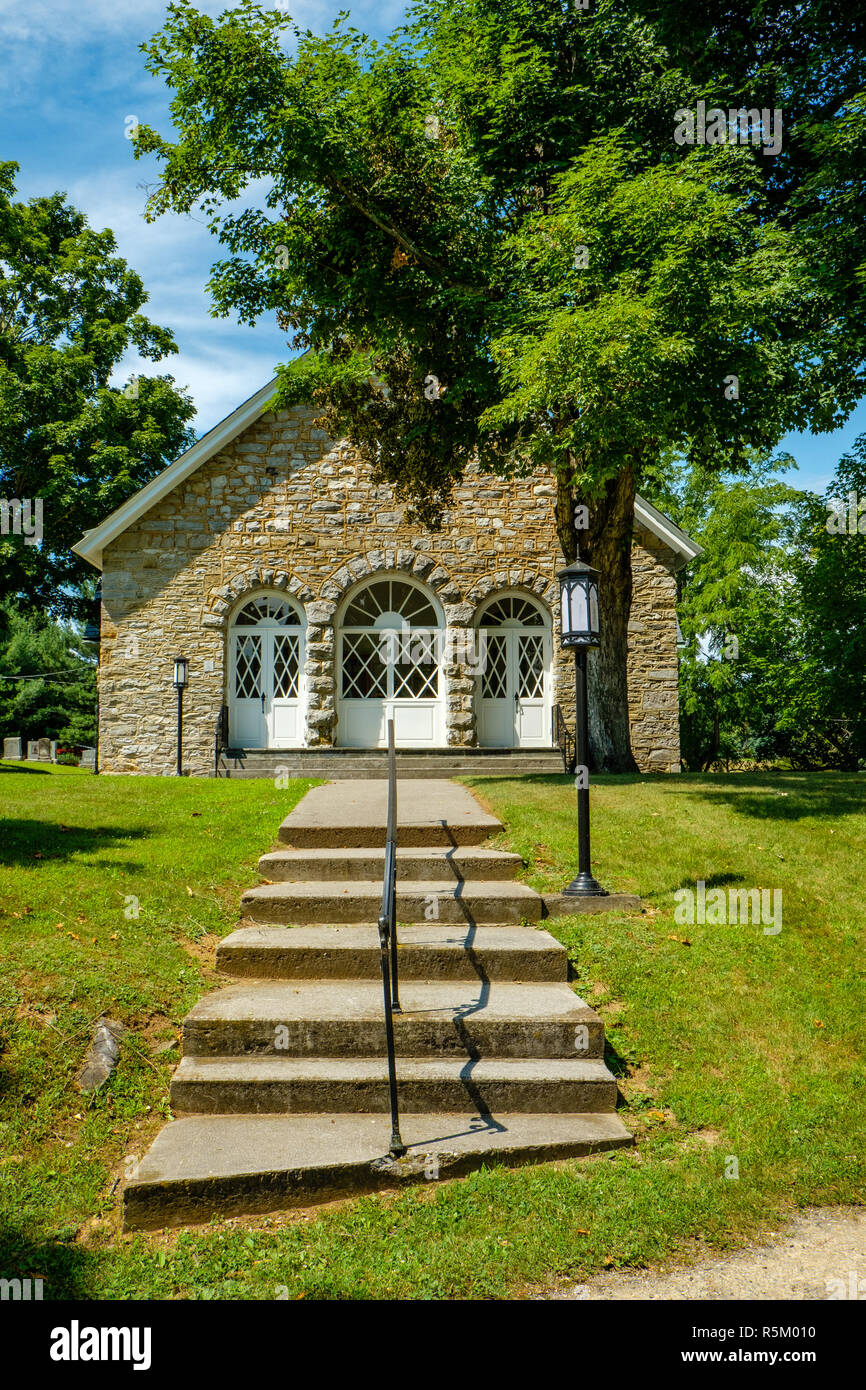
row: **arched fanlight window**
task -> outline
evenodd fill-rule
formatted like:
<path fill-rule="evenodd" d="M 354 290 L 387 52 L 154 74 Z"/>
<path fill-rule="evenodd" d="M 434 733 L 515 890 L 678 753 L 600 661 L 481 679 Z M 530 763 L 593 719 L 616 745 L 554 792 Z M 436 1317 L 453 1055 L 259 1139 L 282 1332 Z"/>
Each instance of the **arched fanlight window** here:
<path fill-rule="evenodd" d="M 233 625 L 239 627 L 257 626 L 263 623 L 276 624 L 283 626 L 299 626 L 299 618 L 290 603 L 274 595 L 261 595 L 247 602 L 233 620 Z"/>
<path fill-rule="evenodd" d="M 407 624 L 410 628 L 438 628 L 439 620 L 434 607 L 422 590 L 411 583 L 398 579 L 382 579 L 365 586 L 349 603 L 343 619 L 343 626 L 350 628 L 399 628 Z"/>
<path fill-rule="evenodd" d="M 517 595 L 507 595 L 493 601 L 483 612 L 480 621 L 482 627 L 518 626 L 525 627 L 541 627 L 545 625 L 543 616 L 537 605 L 530 600 Z"/>

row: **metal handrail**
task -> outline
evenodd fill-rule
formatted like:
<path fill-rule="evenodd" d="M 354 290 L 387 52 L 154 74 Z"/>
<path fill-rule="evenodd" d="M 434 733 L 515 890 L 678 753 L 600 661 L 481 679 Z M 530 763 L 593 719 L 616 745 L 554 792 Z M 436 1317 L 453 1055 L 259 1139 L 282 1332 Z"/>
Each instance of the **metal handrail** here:
<path fill-rule="evenodd" d="M 554 731 L 554 741 L 558 746 L 563 759 L 564 771 L 568 773 L 573 773 L 575 769 L 576 757 L 572 738 L 562 712 L 561 708 L 558 704 L 553 707 Z"/>
<path fill-rule="evenodd" d="M 400 1134 L 393 1015 L 399 1012 L 396 919 L 396 823 L 397 801 L 394 721 L 388 720 L 388 787 L 385 855 L 381 907 L 378 923 L 383 990 L 391 1117 L 391 1137 L 389 1151 L 392 1156 L 399 1157 L 407 1151 Z"/>
<path fill-rule="evenodd" d="M 222 704 L 218 713 L 215 737 L 214 756 L 214 777 L 219 778 L 219 763 L 221 753 L 228 749 L 228 705 Z"/>

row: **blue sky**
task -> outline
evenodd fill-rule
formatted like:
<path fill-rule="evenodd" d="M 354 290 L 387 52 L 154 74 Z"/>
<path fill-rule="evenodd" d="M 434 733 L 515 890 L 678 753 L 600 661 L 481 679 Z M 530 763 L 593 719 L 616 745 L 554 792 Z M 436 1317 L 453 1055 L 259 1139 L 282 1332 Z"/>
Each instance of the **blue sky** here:
<path fill-rule="evenodd" d="M 133 160 L 131 144 L 124 133 L 128 115 L 167 132 L 170 92 L 147 72 L 138 46 L 163 25 L 165 0 L 0 0 L 0 50 L 4 77 L 0 100 L 0 157 L 19 163 L 18 196 L 22 199 L 63 189 L 96 228 L 112 227 L 120 253 L 141 276 L 150 295 L 147 315 L 171 329 L 181 351 L 158 367 L 189 389 L 198 408 L 197 429 L 208 429 L 261 386 L 288 355 L 285 338 L 272 321 L 262 320 L 254 329 L 210 316 L 206 281 L 220 248 L 201 222 L 169 215 L 148 226 L 142 215 L 146 195 L 140 185 L 153 177 L 154 164 Z M 273 8 L 289 9 L 297 24 L 320 32 L 330 27 L 340 8 L 351 8 L 352 24 L 381 39 L 401 21 L 405 6 L 392 0 L 323 0 L 283 0 Z M 866 428 L 866 405 L 863 401 L 842 430 L 823 436 L 791 436 L 783 443 L 801 466 L 790 482 L 820 490 L 830 481 L 837 459 Z M 224 0 L 199 0 L 198 9 L 214 15 L 228 7 Z M 130 356 L 115 379 L 120 384 L 140 363 Z"/>

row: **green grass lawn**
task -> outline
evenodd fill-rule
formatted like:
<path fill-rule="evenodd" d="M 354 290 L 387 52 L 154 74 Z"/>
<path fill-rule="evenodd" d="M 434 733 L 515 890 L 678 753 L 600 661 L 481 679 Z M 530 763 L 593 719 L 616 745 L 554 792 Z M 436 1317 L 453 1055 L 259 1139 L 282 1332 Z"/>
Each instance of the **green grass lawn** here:
<path fill-rule="evenodd" d="M 0 1277 L 42 1275 L 53 1298 L 497 1297 L 604 1268 L 646 1264 L 703 1245 L 721 1248 L 772 1230 L 792 1207 L 862 1201 L 864 1113 L 862 936 L 866 909 L 866 776 L 779 774 L 598 779 L 593 788 L 593 870 L 606 887 L 642 894 L 644 913 L 573 917 L 553 925 L 570 952 L 576 989 L 604 1016 L 627 1124 L 639 1140 L 635 1150 L 536 1168 L 490 1169 L 467 1178 L 290 1214 L 152 1235 L 119 1234 L 119 1188 L 126 1159 L 140 1155 L 169 1113 L 166 1099 L 180 1023 L 190 1006 L 218 982 L 210 966 L 214 939 L 236 924 L 239 895 L 282 818 L 309 784 L 278 792 L 271 782 L 92 777 L 73 770 L 0 768 L 0 805 L 4 819 L 0 857 L 0 1154 Z M 577 871 L 573 786 L 564 778 L 466 779 L 508 826 L 501 842 L 523 854 L 532 886 L 560 889 Z M 783 930 L 767 937 L 759 926 L 677 925 L 673 893 L 699 879 L 722 886 L 783 889 Z M 73 1077 L 102 1011 L 133 1028 L 114 1077 L 90 1100 L 75 1091 Z"/>

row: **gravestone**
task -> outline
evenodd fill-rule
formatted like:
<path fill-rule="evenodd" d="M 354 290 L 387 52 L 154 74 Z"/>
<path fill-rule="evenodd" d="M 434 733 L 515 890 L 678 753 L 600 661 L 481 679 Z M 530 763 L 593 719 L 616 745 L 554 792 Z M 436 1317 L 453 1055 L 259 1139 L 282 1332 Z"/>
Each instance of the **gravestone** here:
<path fill-rule="evenodd" d="M 4 738 L 3 743 L 3 758 L 6 760 L 22 760 L 24 756 L 22 749 L 22 741 L 19 736 L 18 738 Z"/>
<path fill-rule="evenodd" d="M 51 739 L 45 738 L 40 738 L 37 742 L 38 752 L 37 756 L 39 761 L 52 761 Z"/>
<path fill-rule="evenodd" d="M 95 748 L 90 747 L 81 749 L 81 755 L 78 762 L 79 767 L 91 768 L 95 768 L 95 756 L 96 752 Z"/>
<path fill-rule="evenodd" d="M 27 746 L 27 760 L 39 760 L 39 743 L 35 740 L 29 740 Z"/>

